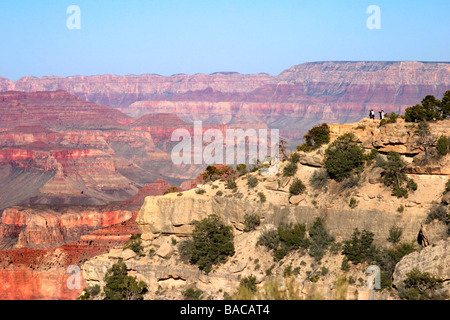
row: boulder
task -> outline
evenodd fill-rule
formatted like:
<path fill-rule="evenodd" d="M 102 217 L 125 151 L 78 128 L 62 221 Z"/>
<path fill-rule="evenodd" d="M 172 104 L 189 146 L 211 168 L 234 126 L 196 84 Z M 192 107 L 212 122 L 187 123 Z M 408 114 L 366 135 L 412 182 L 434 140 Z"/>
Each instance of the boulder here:
<path fill-rule="evenodd" d="M 167 259 L 171 257 L 173 255 L 174 251 L 174 247 L 167 242 L 164 242 L 158 249 L 155 254 L 165 259 Z"/>
<path fill-rule="evenodd" d="M 298 205 L 301 202 L 305 200 L 305 196 L 303 195 L 294 195 L 289 198 L 289 203 L 294 205 Z"/>
<path fill-rule="evenodd" d="M 135 257 L 136 257 L 137 254 L 132 250 L 130 249 L 127 249 L 123 250 L 121 257 L 124 261 L 131 259 Z"/>
<path fill-rule="evenodd" d="M 126 249 L 124 250 L 120 248 L 114 248 L 113 250 L 112 248 L 108 254 L 108 258 L 113 259 L 119 259 L 128 260 L 135 257 L 137 255 L 134 251 L 130 249 Z"/>
<path fill-rule="evenodd" d="M 298 152 L 299 156 L 299 162 L 303 165 L 305 165 L 315 167 L 323 167 L 324 165 L 323 149 L 320 149 L 315 152 L 306 152 L 300 151 Z"/>
<path fill-rule="evenodd" d="M 269 189 L 267 190 L 272 190 L 277 191 L 279 187 L 279 185 L 278 181 L 269 181 L 263 184 L 264 188 Z"/>
<path fill-rule="evenodd" d="M 286 188 L 290 183 L 292 179 L 290 178 L 292 177 L 282 177 L 280 180 L 280 187 L 282 188 Z"/>
<path fill-rule="evenodd" d="M 450 252 L 450 238 L 438 242 L 433 246 L 429 246 L 419 251 L 416 251 L 402 258 L 400 262 L 396 266 L 393 275 L 393 285 L 398 288 L 402 286 L 403 282 L 406 278 L 408 273 L 415 268 L 422 272 L 429 272 L 432 276 L 443 279 L 450 279 L 450 255 L 447 253 Z M 446 286 L 447 293 L 450 293 L 450 287 L 447 280 Z"/>

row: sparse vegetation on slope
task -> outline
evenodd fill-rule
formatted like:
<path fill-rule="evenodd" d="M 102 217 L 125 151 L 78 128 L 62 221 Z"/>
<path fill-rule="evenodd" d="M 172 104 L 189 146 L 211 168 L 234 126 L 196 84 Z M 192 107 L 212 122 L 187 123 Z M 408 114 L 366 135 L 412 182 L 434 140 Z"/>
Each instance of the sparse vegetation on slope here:
<path fill-rule="evenodd" d="M 216 215 L 210 215 L 209 217 L 202 220 L 193 222 L 194 226 L 192 237 L 192 241 L 184 244 L 184 250 L 190 262 L 197 265 L 200 269 L 207 273 L 209 273 L 212 269 L 213 265 L 224 263 L 227 259 L 228 256 L 232 256 L 235 252 L 233 240 L 234 239 L 231 227 L 224 224 L 222 220 Z"/>
<path fill-rule="evenodd" d="M 105 297 L 105 300 L 142 300 L 144 295 L 147 291 L 147 284 L 142 281 L 137 282 L 136 278 L 128 275 L 127 267 L 123 261 L 119 261 L 113 265 L 107 272 L 104 279 L 105 283 L 105 287 L 103 289 Z"/>
<path fill-rule="evenodd" d="M 334 142 L 332 142 L 325 152 L 325 167 L 330 177 L 338 181 L 341 181 L 351 176 L 351 174 L 360 169 L 361 171 L 364 160 L 364 151 L 355 135 L 351 133 L 347 133 L 337 138 Z"/>
<path fill-rule="evenodd" d="M 404 117 L 406 122 L 415 122 L 424 121 L 439 120 L 446 119 L 450 114 L 450 91 L 445 91 L 442 101 L 438 100 L 432 95 L 427 95 L 421 102 L 421 104 L 417 104 L 411 107 L 406 108 Z"/>
<path fill-rule="evenodd" d="M 323 145 L 330 143 L 330 129 L 327 123 L 323 123 L 325 124 L 318 125 L 309 130 L 307 134 L 303 138 L 305 139 L 305 143 L 297 147 L 297 151 L 302 151 L 309 152 L 315 150 L 319 148 Z"/>

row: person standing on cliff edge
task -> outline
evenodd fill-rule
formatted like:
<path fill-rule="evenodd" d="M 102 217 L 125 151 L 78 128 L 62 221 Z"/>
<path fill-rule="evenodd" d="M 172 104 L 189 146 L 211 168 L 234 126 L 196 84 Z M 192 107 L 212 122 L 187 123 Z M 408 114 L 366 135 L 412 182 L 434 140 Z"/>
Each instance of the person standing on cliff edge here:
<path fill-rule="evenodd" d="M 369 112 L 369 118 L 373 120 L 374 120 L 375 116 L 374 110 L 372 108 Z"/>
<path fill-rule="evenodd" d="M 381 110 L 379 113 L 380 117 L 380 120 L 384 119 L 385 114 L 384 111 L 385 110 Z"/>

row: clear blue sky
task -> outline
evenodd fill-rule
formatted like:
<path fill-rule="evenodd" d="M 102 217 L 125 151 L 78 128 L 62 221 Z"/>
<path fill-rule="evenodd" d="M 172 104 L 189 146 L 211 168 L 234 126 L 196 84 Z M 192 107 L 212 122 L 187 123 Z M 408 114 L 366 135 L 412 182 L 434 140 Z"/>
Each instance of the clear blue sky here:
<path fill-rule="evenodd" d="M 450 61 L 450 0 L 431 0 L 427 1 L 409 0 L 340 0 L 207 0 L 8 0 L 0 0 L 0 76 L 13 80 L 29 75 L 40 77 L 46 75 L 68 76 L 73 75 L 115 74 L 119 75 L 153 73 L 168 75 L 179 73 L 191 74 L 224 71 L 236 71 L 244 74 L 264 72 L 276 75 L 293 65 L 305 62 L 331 60 L 395 60 Z M 381 10 L 381 30 L 367 29 L 366 22 L 370 15 L 365 12 L 369 5 L 378 5 Z M 70 15 L 66 11 L 69 5 L 78 5 L 81 11 L 81 30 L 69 30 L 65 24 Z"/>

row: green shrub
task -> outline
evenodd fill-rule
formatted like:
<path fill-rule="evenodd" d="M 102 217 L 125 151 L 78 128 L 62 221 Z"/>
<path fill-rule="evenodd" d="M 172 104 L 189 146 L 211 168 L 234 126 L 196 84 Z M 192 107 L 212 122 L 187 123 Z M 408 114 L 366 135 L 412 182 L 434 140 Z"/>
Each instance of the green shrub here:
<path fill-rule="evenodd" d="M 305 143 L 297 147 L 297 151 L 302 151 L 309 152 L 317 149 L 321 146 L 330 142 L 330 128 L 325 122 L 324 124 L 318 125 L 309 130 L 307 134 L 303 138 L 305 139 Z"/>
<path fill-rule="evenodd" d="M 403 285 L 399 291 L 399 295 L 402 299 L 411 300 L 443 300 L 447 299 L 447 294 L 442 290 L 443 286 L 443 279 L 438 278 L 433 276 L 427 272 L 422 272 L 415 268 L 408 272 L 407 276 L 403 283 Z"/>
<path fill-rule="evenodd" d="M 416 191 L 418 187 L 417 183 L 412 179 L 408 179 L 407 183 L 406 188 L 413 191 Z"/>
<path fill-rule="evenodd" d="M 406 181 L 407 177 L 404 169 L 406 164 L 401 158 L 401 156 L 398 152 L 390 151 L 387 156 L 387 161 L 384 162 L 382 166 L 385 171 L 383 174 L 383 181 L 386 186 L 390 186 L 394 185 L 401 186 L 402 182 Z"/>
<path fill-rule="evenodd" d="M 370 152 L 364 155 L 364 160 L 366 161 L 366 165 L 370 165 L 373 161 L 374 160 L 380 155 L 378 150 L 374 148 L 372 148 Z"/>
<path fill-rule="evenodd" d="M 319 169 L 313 173 L 310 179 L 310 185 L 315 189 L 321 189 L 326 186 L 329 180 L 329 176 L 327 171 L 324 169 Z"/>
<path fill-rule="evenodd" d="M 298 195 L 304 192 L 306 188 L 306 187 L 300 179 L 297 178 L 296 177 L 290 186 L 289 190 L 290 194 L 294 195 Z"/>
<path fill-rule="evenodd" d="M 266 197 L 264 193 L 262 192 L 258 192 L 258 196 L 260 200 L 261 203 L 264 203 L 266 201 Z"/>
<path fill-rule="evenodd" d="M 397 119 L 400 118 L 400 115 L 396 114 L 395 112 L 391 112 L 391 113 L 386 114 L 385 118 L 381 120 L 379 125 L 380 127 L 386 125 L 384 124 L 392 123 L 396 123 Z"/>
<path fill-rule="evenodd" d="M 272 264 L 268 269 L 266 269 L 265 273 L 268 277 L 269 276 L 273 273 L 272 272 L 276 265 L 274 264 Z"/>
<path fill-rule="evenodd" d="M 449 145 L 449 139 L 445 136 L 441 135 L 436 144 L 436 148 L 440 156 L 443 156 L 447 154 L 448 153 Z"/>
<path fill-rule="evenodd" d="M 182 262 L 188 263 L 190 260 L 190 256 L 191 252 L 193 249 L 193 241 L 190 239 L 182 241 L 178 245 L 178 251 L 179 257 Z"/>
<path fill-rule="evenodd" d="M 101 289 L 99 285 L 97 284 L 93 286 L 88 286 L 88 287 L 83 289 L 83 293 L 76 299 L 79 300 L 88 300 L 92 298 L 90 297 L 94 297 L 97 296 L 100 292 Z"/>
<path fill-rule="evenodd" d="M 220 190 L 219 189 L 216 193 L 217 196 L 222 196 L 223 194 L 224 193 Z"/>
<path fill-rule="evenodd" d="M 402 258 L 408 254 L 412 253 L 415 249 L 415 241 L 400 243 L 395 243 L 393 248 L 385 248 L 378 251 L 376 259 L 374 263 L 380 267 L 381 275 L 381 289 L 390 289 L 392 285 L 392 277 L 395 267 Z"/>
<path fill-rule="evenodd" d="M 348 177 L 357 169 L 361 169 L 364 159 L 364 151 L 361 146 L 355 135 L 351 133 L 347 133 L 337 138 L 325 151 L 325 167 L 330 177 L 338 181 L 341 181 Z"/>
<path fill-rule="evenodd" d="M 163 195 L 167 195 L 166 194 L 178 192 L 178 188 L 176 186 L 172 186 L 170 187 L 165 191 L 164 191 Z"/>
<path fill-rule="evenodd" d="M 393 195 L 400 197 L 408 198 L 408 193 L 407 189 L 403 187 L 404 183 L 407 182 L 407 187 L 412 190 L 417 190 L 417 184 L 411 179 L 408 180 L 405 171 L 406 164 L 401 158 L 400 154 L 394 151 L 390 151 L 387 156 L 387 160 L 381 165 L 384 170 L 382 177 L 382 180 L 386 186 L 392 187 Z"/>
<path fill-rule="evenodd" d="M 242 278 L 240 282 L 240 288 L 244 288 L 248 290 L 253 293 L 256 293 L 257 291 L 256 281 L 256 277 L 252 275 L 250 275 L 250 276 Z"/>
<path fill-rule="evenodd" d="M 393 195 L 399 198 L 404 197 L 404 198 L 408 198 L 408 190 L 405 188 L 400 187 L 396 186 L 393 187 L 392 195 Z"/>
<path fill-rule="evenodd" d="M 275 260 L 280 260 L 288 253 L 293 250 L 299 249 L 301 248 L 305 249 L 308 247 L 309 243 L 308 239 L 305 237 L 306 233 L 306 228 L 304 224 L 294 224 L 296 225 L 288 224 L 283 224 L 278 227 L 278 236 L 280 240 L 280 245 L 274 252 L 274 256 Z"/>
<path fill-rule="evenodd" d="M 275 229 L 268 229 L 270 230 L 265 230 L 261 233 L 259 239 L 258 237 L 257 245 L 260 245 L 265 247 L 270 250 L 276 250 L 280 244 L 280 240 L 278 235 L 278 231 Z"/>
<path fill-rule="evenodd" d="M 356 228 L 353 233 L 350 240 L 344 241 L 343 252 L 342 252 L 354 265 L 364 262 L 371 262 L 375 260 L 377 254 L 377 250 L 373 242 L 373 233 L 366 230 L 364 230 L 361 232 Z"/>
<path fill-rule="evenodd" d="M 233 179 L 228 179 L 225 184 L 225 188 L 228 189 L 237 190 L 237 185 L 235 180 Z"/>
<path fill-rule="evenodd" d="M 294 176 L 297 171 L 298 167 L 296 163 L 289 162 L 283 169 L 283 176 L 287 177 Z"/>
<path fill-rule="evenodd" d="M 266 247 L 270 250 L 273 250 L 274 260 L 278 261 L 285 257 L 290 251 L 298 249 L 307 249 L 309 245 L 309 241 L 306 237 L 306 228 L 304 224 L 282 224 L 275 230 L 267 230 L 263 232 L 258 240 L 257 245 L 261 245 Z"/>
<path fill-rule="evenodd" d="M 196 194 L 202 194 L 206 193 L 206 190 L 202 188 L 197 188 L 195 191 Z"/>
<path fill-rule="evenodd" d="M 374 167 L 378 167 L 382 168 L 384 163 L 385 163 L 385 159 L 383 155 L 379 154 L 375 156 L 375 162 Z"/>
<path fill-rule="evenodd" d="M 260 216 L 256 214 L 245 214 L 244 217 L 244 232 L 247 232 L 255 230 L 260 224 Z"/>
<path fill-rule="evenodd" d="M 191 287 L 183 291 L 182 293 L 184 300 L 200 300 L 200 298 L 203 293 L 203 291 L 199 289 Z"/>
<path fill-rule="evenodd" d="M 436 219 L 447 224 L 449 224 L 450 220 L 450 216 L 446 207 L 442 205 L 434 205 L 430 210 L 425 221 L 426 224 L 430 223 L 434 220 Z"/>
<path fill-rule="evenodd" d="M 441 102 L 432 95 L 427 95 L 421 102 L 421 104 L 417 104 L 411 107 L 405 109 L 404 117 L 406 122 L 415 122 L 437 120 L 442 120 L 441 111 Z"/>
<path fill-rule="evenodd" d="M 309 243 L 308 252 L 310 256 L 315 257 L 316 261 L 320 261 L 328 248 L 334 241 L 334 239 L 328 232 L 325 228 L 320 218 L 316 218 L 313 224 L 309 230 Z"/>
<path fill-rule="evenodd" d="M 290 264 L 284 268 L 283 272 L 283 276 L 286 277 L 290 277 L 292 274 L 292 264 Z"/>
<path fill-rule="evenodd" d="M 355 174 L 353 172 L 350 176 L 342 181 L 340 186 L 339 191 L 341 193 L 348 189 L 356 187 L 360 184 L 361 180 L 361 178 L 359 174 Z"/>
<path fill-rule="evenodd" d="M 247 168 L 246 164 L 238 164 L 236 168 L 236 170 L 239 176 L 241 176 L 247 173 Z"/>
<path fill-rule="evenodd" d="M 215 181 L 221 177 L 222 173 L 217 167 L 212 165 L 208 165 L 205 171 L 201 173 L 201 175 L 204 181 L 207 182 L 211 181 Z"/>
<path fill-rule="evenodd" d="M 401 228 L 394 225 L 390 228 L 389 233 L 389 237 L 386 239 L 390 242 L 394 243 L 398 243 L 399 242 L 403 232 L 402 228 Z"/>
<path fill-rule="evenodd" d="M 298 163 L 300 159 L 300 154 L 296 152 L 293 152 L 290 154 L 289 161 L 293 163 Z"/>
<path fill-rule="evenodd" d="M 446 119 L 450 114 L 450 90 L 448 90 L 445 92 L 440 104 L 440 108 L 442 113 L 443 118 Z"/>
<path fill-rule="evenodd" d="M 349 271 L 350 270 L 350 266 L 348 258 L 345 256 L 342 261 L 341 264 L 341 270 L 345 272 Z"/>
<path fill-rule="evenodd" d="M 104 278 L 105 284 L 104 291 L 106 300 L 142 300 L 144 295 L 147 291 L 147 284 L 142 281 L 137 282 L 136 277 L 128 276 L 127 271 L 127 267 L 123 261 L 120 260 L 112 266 L 107 272 Z"/>
<path fill-rule="evenodd" d="M 450 179 L 448 179 L 445 185 L 445 187 L 444 194 L 450 191 Z"/>
<path fill-rule="evenodd" d="M 188 255 L 191 263 L 198 265 L 199 269 L 209 273 L 214 265 L 226 262 L 228 256 L 234 255 L 235 250 L 233 240 L 234 239 L 232 229 L 230 226 L 225 225 L 217 215 L 211 215 L 200 221 L 193 221 L 194 228 L 192 236 L 192 242 L 188 249 Z"/>
<path fill-rule="evenodd" d="M 249 177 L 248 175 L 247 181 L 247 185 L 251 188 L 253 188 L 257 186 L 258 182 L 258 181 L 257 177 L 250 175 Z"/>
<path fill-rule="evenodd" d="M 351 209 L 352 207 L 352 209 L 357 207 L 358 202 L 357 201 L 355 198 L 351 197 L 349 201 L 349 204 L 348 204 Z"/>

